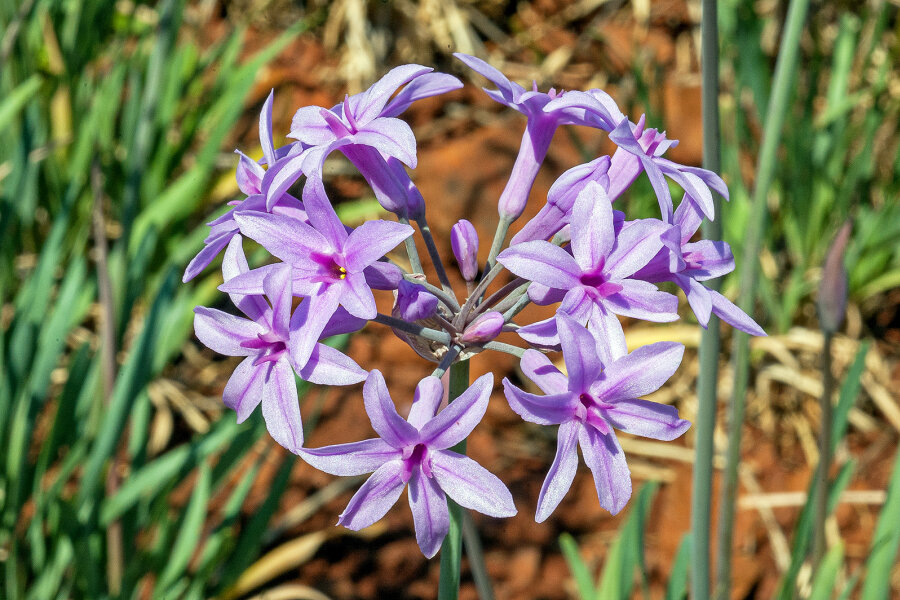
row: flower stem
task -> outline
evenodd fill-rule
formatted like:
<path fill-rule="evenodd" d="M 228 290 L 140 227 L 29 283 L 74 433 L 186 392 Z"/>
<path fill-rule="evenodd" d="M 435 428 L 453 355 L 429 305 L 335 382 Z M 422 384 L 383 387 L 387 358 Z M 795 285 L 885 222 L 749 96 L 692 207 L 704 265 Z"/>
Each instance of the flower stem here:
<path fill-rule="evenodd" d="M 414 274 L 415 273 L 424 274 L 424 270 L 416 248 L 413 236 L 411 236 L 405 239 L 405 245 L 410 263 L 410 267 Z M 404 216 L 398 216 L 398 221 L 403 224 L 408 225 L 410 224 L 408 218 Z"/>
<path fill-rule="evenodd" d="M 831 440 L 833 412 L 831 399 L 834 387 L 831 353 L 833 333 L 826 330 L 824 334 L 824 343 L 822 360 L 823 382 L 823 391 L 820 401 L 821 414 L 820 419 L 819 452 L 819 462 L 817 467 L 814 503 L 814 515 L 815 519 L 812 564 L 814 570 L 818 568 L 826 551 L 825 525 L 827 516 L 827 497 L 829 486 L 828 478 L 830 469 L 832 444 Z"/>
<path fill-rule="evenodd" d="M 512 221 L 506 218 L 501 217 L 494 236 L 486 265 L 485 274 L 489 273 L 496 263 L 496 257 L 500 252 L 509 230 Z"/>
<path fill-rule="evenodd" d="M 440 560 L 440 574 L 438 594 L 438 600 L 457 600 L 459 591 L 462 539 L 463 509 L 451 499 L 447 498 L 450 517 L 450 529 L 442 544 Z M 449 369 L 449 397 L 447 401 L 451 402 L 466 390 L 469 384 L 469 361 L 462 361 L 451 365 Z M 466 443 L 465 439 L 450 449 L 464 455 Z"/>
<path fill-rule="evenodd" d="M 430 340 L 444 343 L 449 345 L 451 341 L 450 335 L 445 332 L 420 326 L 414 323 L 410 323 L 390 316 L 379 313 L 373 320 L 373 321 L 405 332 L 414 335 Z"/>
<path fill-rule="evenodd" d="M 461 307 L 455 297 L 446 293 L 441 289 L 419 278 L 417 278 L 415 274 L 404 274 L 403 276 L 406 280 L 424 287 L 431 293 L 440 299 L 448 307 L 457 312 Z"/>
<path fill-rule="evenodd" d="M 417 221 L 427 248 L 429 255 L 443 289 L 449 295 L 454 295 L 454 293 L 439 253 L 430 229 L 424 215 Z"/>
<path fill-rule="evenodd" d="M 492 350 L 506 353 L 521 358 L 526 350 L 517 346 L 501 342 L 495 342 L 491 341 L 483 345 L 483 348 L 487 350 Z"/>

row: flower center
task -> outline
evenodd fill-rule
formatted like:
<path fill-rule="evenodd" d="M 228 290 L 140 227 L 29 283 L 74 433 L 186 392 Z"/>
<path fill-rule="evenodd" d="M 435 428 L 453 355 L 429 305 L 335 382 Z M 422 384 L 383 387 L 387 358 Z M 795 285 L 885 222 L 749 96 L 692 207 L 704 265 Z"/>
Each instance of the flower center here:
<path fill-rule="evenodd" d="M 606 405 L 599 402 L 591 396 L 585 393 L 579 394 L 579 401 L 581 405 L 578 410 L 576 416 L 584 423 L 591 426 L 604 435 L 610 432 L 609 426 L 601 414 L 600 409 Z"/>
<path fill-rule="evenodd" d="M 407 447 L 403 454 L 403 470 L 401 474 L 401 478 L 405 484 L 410 479 L 412 472 L 415 467 L 420 466 L 424 475 L 429 478 L 433 477 L 430 462 L 426 445 L 420 443 L 411 448 Z"/>

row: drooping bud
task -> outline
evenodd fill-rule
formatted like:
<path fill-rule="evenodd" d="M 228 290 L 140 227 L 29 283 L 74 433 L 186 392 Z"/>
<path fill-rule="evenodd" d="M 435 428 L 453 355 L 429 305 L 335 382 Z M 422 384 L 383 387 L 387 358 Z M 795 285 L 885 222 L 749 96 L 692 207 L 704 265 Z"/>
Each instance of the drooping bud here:
<path fill-rule="evenodd" d="M 828 333 L 835 333 L 840 329 L 846 311 L 848 287 L 847 275 L 844 265 L 844 256 L 851 232 L 851 222 L 847 220 L 838 232 L 827 253 L 820 285 L 817 306 L 821 328 Z"/>
<path fill-rule="evenodd" d="M 479 242 L 476 230 L 469 220 L 462 219 L 451 228 L 451 244 L 454 255 L 459 265 L 460 271 L 463 277 L 467 281 L 472 281 L 476 278 L 478 270 L 477 257 Z"/>
<path fill-rule="evenodd" d="M 505 322 L 502 314 L 496 311 L 491 311 L 483 314 L 478 317 L 466 327 L 460 339 L 463 343 L 485 343 L 491 341 L 499 335 Z"/>
<path fill-rule="evenodd" d="M 438 304 L 438 298 L 430 293 L 422 286 L 402 279 L 399 283 L 396 304 L 392 313 L 395 316 L 409 322 L 417 321 L 430 318 L 435 314 Z"/>

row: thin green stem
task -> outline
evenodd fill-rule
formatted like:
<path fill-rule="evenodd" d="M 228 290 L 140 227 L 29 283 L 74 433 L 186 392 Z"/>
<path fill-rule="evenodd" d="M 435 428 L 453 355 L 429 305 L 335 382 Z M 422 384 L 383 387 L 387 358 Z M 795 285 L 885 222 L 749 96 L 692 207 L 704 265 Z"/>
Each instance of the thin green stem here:
<path fill-rule="evenodd" d="M 499 263 L 493 265 L 484 275 L 479 283 L 474 290 L 469 296 L 463 306 L 458 313 L 454 321 L 458 329 L 462 328 L 467 321 L 469 314 L 494 278 L 505 268 Z"/>
<path fill-rule="evenodd" d="M 494 236 L 486 265 L 485 273 L 490 272 L 496 263 L 496 257 L 499 254 L 504 243 L 512 221 L 501 217 Z"/>
<path fill-rule="evenodd" d="M 476 526 L 469 512 L 463 511 L 462 535 L 466 553 L 469 558 L 469 562 L 478 596 L 480 600 L 493 600 L 494 596 L 491 581 L 485 565 L 483 550 Z"/>
<path fill-rule="evenodd" d="M 442 543 L 440 561 L 440 574 L 438 594 L 438 600 L 454 600 L 458 598 L 459 590 L 462 544 L 462 531 L 463 509 L 451 499 L 447 498 L 450 517 L 450 526 L 449 531 Z M 469 361 L 462 361 L 451 365 L 449 369 L 449 401 L 451 402 L 465 391 L 469 384 Z M 464 455 L 466 443 L 465 439 L 451 449 Z"/>
<path fill-rule="evenodd" d="M 521 358 L 526 350 L 517 346 L 501 342 L 495 342 L 491 341 L 483 345 L 483 348 L 487 350 L 491 350 L 503 352 Z"/>
<path fill-rule="evenodd" d="M 456 358 L 459 354 L 462 348 L 457 344 L 453 344 L 444 356 L 436 369 L 432 372 L 432 376 L 440 378 L 453 363 Z"/>
<path fill-rule="evenodd" d="M 415 245 L 414 237 L 412 236 L 405 239 L 405 245 L 410 263 L 410 267 L 414 274 L 415 273 L 424 274 L 424 270 Z M 398 217 L 399 222 L 406 225 L 410 224 L 409 219 L 403 215 Z"/>
<path fill-rule="evenodd" d="M 431 293 L 440 299 L 447 306 L 455 311 L 460 311 L 460 305 L 454 296 L 448 294 L 441 289 L 425 281 L 419 276 L 415 274 L 408 274 L 404 273 L 403 277 L 408 281 L 423 286 Z"/>
<path fill-rule="evenodd" d="M 714 446 L 713 441 L 717 410 L 718 359 L 720 351 L 720 331 L 718 318 L 711 316 L 707 328 L 703 333 L 699 352 L 700 368 L 698 383 L 698 404 L 696 428 L 695 459 L 693 474 L 691 524 L 693 542 L 692 549 L 692 591 L 694 599 L 709 598 L 710 572 L 711 504 Z M 720 156 L 719 81 L 717 0 L 703 0 L 701 26 L 702 115 L 703 122 L 703 167 L 714 172 L 721 171 Z M 704 239 L 719 239 L 721 235 L 720 199 L 714 195 L 715 221 L 703 223 Z"/>
<path fill-rule="evenodd" d="M 476 315 L 482 313 L 510 295 L 515 292 L 518 288 L 526 286 L 529 282 L 522 278 L 517 277 L 489 296 L 474 309 L 471 314 Z"/>
<path fill-rule="evenodd" d="M 815 524 L 812 563 L 814 571 L 817 569 L 826 551 L 825 525 L 827 514 L 827 498 L 829 486 L 829 475 L 831 459 L 831 435 L 832 431 L 833 411 L 831 399 L 835 383 L 832 371 L 831 347 L 832 348 L 833 333 L 825 330 L 822 361 L 823 381 L 823 391 L 820 401 L 821 414 L 820 419 L 819 450 L 819 462 L 817 467 L 814 503 Z"/>
<path fill-rule="evenodd" d="M 518 300 L 513 306 L 506 310 L 503 314 L 505 322 L 509 322 L 531 302 L 530 298 L 526 292 Z"/>
<path fill-rule="evenodd" d="M 752 314 L 755 303 L 758 279 L 761 242 L 766 216 L 766 202 L 770 188 L 774 180 L 778 147 L 792 89 L 801 35 L 809 6 L 809 0 L 792 0 L 789 6 L 773 80 L 773 86 L 767 108 L 762 143 L 757 162 L 756 177 L 742 257 L 741 296 L 738 305 L 745 313 Z M 731 490 L 731 499 L 722 504 L 729 510 L 733 510 L 741 436 L 740 424 L 743 420 L 745 400 L 749 377 L 749 335 L 741 332 L 734 333 L 732 360 L 734 376 L 734 385 L 731 398 L 732 416 L 731 422 L 736 425 L 729 435 L 728 462 L 726 466 L 724 489 Z M 730 536 L 726 542 L 720 538 L 720 552 L 730 551 Z"/>
<path fill-rule="evenodd" d="M 455 296 L 439 253 L 428 223 L 423 215 L 422 219 L 417 221 L 427 248 L 429 255 L 443 289 L 448 295 Z"/>
<path fill-rule="evenodd" d="M 451 343 L 451 336 L 445 332 L 420 326 L 414 323 L 410 323 L 390 316 L 379 313 L 373 320 L 374 321 L 422 338 L 447 344 Z"/>

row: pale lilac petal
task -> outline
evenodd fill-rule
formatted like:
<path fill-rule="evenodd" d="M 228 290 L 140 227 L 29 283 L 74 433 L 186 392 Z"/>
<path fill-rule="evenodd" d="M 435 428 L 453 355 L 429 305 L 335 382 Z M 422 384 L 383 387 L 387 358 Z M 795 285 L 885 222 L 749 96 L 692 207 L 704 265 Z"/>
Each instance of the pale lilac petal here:
<path fill-rule="evenodd" d="M 238 234 L 233 237 L 225 251 L 223 258 L 222 268 L 224 281 L 228 282 L 236 277 L 249 272 L 249 267 L 242 246 L 242 237 Z M 243 294 L 233 293 L 229 295 L 233 303 L 250 319 L 259 322 L 272 310 L 261 294 Z M 290 266 L 283 263 L 279 265 L 272 265 L 276 269 L 280 267 L 290 271 Z"/>
<path fill-rule="evenodd" d="M 373 370 L 369 374 L 364 385 L 363 393 L 365 408 L 374 429 L 385 442 L 396 448 L 402 448 L 417 442 L 420 436 L 418 430 L 399 415 L 387 389 L 383 375 L 377 370 Z"/>
<path fill-rule="evenodd" d="M 709 290 L 712 297 L 712 311 L 723 321 L 735 328 L 755 336 L 763 336 L 767 335 L 763 329 L 749 316 L 720 293 L 713 290 Z"/>
<path fill-rule="evenodd" d="M 320 448 L 302 448 L 299 454 L 305 461 L 318 470 L 337 476 L 353 476 L 373 472 L 386 463 L 401 457 L 400 451 L 392 447 L 379 438 L 328 446 Z"/>
<path fill-rule="evenodd" d="M 257 339 L 257 334 L 264 332 L 258 323 L 217 310 L 197 305 L 194 309 L 194 328 L 197 338 L 206 346 L 219 353 L 228 356 L 247 356 L 257 351 L 240 346 L 242 342 Z"/>
<path fill-rule="evenodd" d="M 546 355 L 534 350 L 526 350 L 520 361 L 520 367 L 524 375 L 532 381 L 546 394 L 568 393 L 568 380 Z"/>
<path fill-rule="evenodd" d="M 358 143 L 353 137 L 353 144 L 342 147 L 341 151 L 347 158 L 360 172 L 372 190 L 379 203 L 388 211 L 401 215 L 406 215 L 410 206 L 411 194 L 415 195 L 415 191 L 402 163 L 392 156 L 386 158 L 376 148 Z M 413 197 L 413 202 L 419 210 L 419 197 Z"/>
<path fill-rule="evenodd" d="M 577 396 L 568 391 L 541 396 L 525 392 L 512 384 L 505 378 L 503 382 L 505 396 L 512 410 L 526 421 L 542 425 L 552 425 L 562 423 L 571 419 L 576 411 L 577 401 Z"/>
<path fill-rule="evenodd" d="M 582 325 L 565 315 L 560 314 L 556 317 L 568 379 L 568 390 L 576 394 L 586 391 L 595 380 L 599 377 L 603 367 L 596 353 L 596 341 L 592 334 Z"/>
<path fill-rule="evenodd" d="M 512 82 L 498 70 L 479 58 L 460 53 L 454 53 L 454 56 L 465 64 L 471 69 L 484 77 L 496 85 L 503 99 L 508 103 L 512 103 L 517 102 L 521 94 L 525 92 L 524 88 Z"/>
<path fill-rule="evenodd" d="M 236 178 L 240 191 L 249 196 L 255 195 L 261 193 L 261 186 L 262 180 L 265 174 L 265 170 L 255 161 L 251 159 L 241 152 L 237 151 L 239 155 L 239 162 L 236 171 Z"/>
<path fill-rule="evenodd" d="M 263 282 L 263 287 L 272 305 L 272 320 L 273 332 L 283 339 L 287 339 L 289 334 L 289 325 L 291 317 L 292 301 L 292 277 L 291 270 L 288 265 L 287 268 L 273 269 Z"/>
<path fill-rule="evenodd" d="M 295 182 L 304 174 L 303 167 L 309 152 L 304 152 L 300 154 L 277 163 L 267 170 L 261 185 L 266 195 L 266 209 L 271 210 L 282 195 L 286 193 Z"/>
<path fill-rule="evenodd" d="M 613 227 L 612 208 L 604 190 L 599 183 L 589 182 L 578 196 L 574 206 L 571 221 L 572 251 L 576 261 L 583 272 L 592 272 L 600 266 L 612 250 L 616 237 Z"/>
<path fill-rule="evenodd" d="M 297 369 L 299 375 L 303 380 L 320 385 L 343 386 L 358 383 L 366 379 L 367 373 L 355 361 L 335 348 L 320 343 L 316 345 L 308 361 L 304 367 Z"/>
<path fill-rule="evenodd" d="M 358 272 L 371 265 L 377 261 L 414 233 L 414 229 L 409 225 L 383 220 L 369 220 L 352 231 L 344 245 L 343 253 L 347 262 L 346 267 L 349 272 Z"/>
<path fill-rule="evenodd" d="M 552 288 L 536 282 L 532 282 L 527 291 L 530 299 L 536 304 L 543 306 L 556 303 L 562 301 L 567 293 L 569 289 Z"/>
<path fill-rule="evenodd" d="M 685 194 L 681 202 L 675 211 L 673 223 L 679 227 L 681 235 L 680 240 L 681 244 L 687 244 L 700 227 L 703 221 L 703 215 L 700 211 L 695 202 L 688 194 Z"/>
<path fill-rule="evenodd" d="M 672 406 L 644 400 L 623 400 L 601 410 L 603 417 L 615 428 L 630 434 L 666 441 L 671 441 L 682 435 L 692 425 L 689 421 L 679 418 L 677 409 Z"/>
<path fill-rule="evenodd" d="M 696 167 L 679 165 L 679 170 L 684 173 L 691 173 L 699 178 L 710 188 L 722 196 L 725 200 L 729 200 L 729 192 L 726 184 L 719 175 L 712 171 Z"/>
<path fill-rule="evenodd" d="M 267 165 L 274 165 L 276 161 L 274 147 L 272 139 L 272 107 L 274 90 L 272 90 L 265 101 L 259 117 L 259 133 L 260 141 Z"/>
<path fill-rule="evenodd" d="M 660 291 L 653 284 L 642 281 L 625 279 L 616 281 L 623 289 L 616 293 L 605 298 L 603 302 L 606 308 L 619 315 L 655 322 L 668 322 L 677 320 L 678 299 L 671 294 Z"/>
<path fill-rule="evenodd" d="M 243 360 L 234 371 L 226 384 L 223 393 L 223 403 L 229 408 L 237 412 L 237 423 L 242 423 L 247 419 L 262 399 L 264 386 L 271 363 L 255 364 L 255 357 L 251 356 Z"/>
<path fill-rule="evenodd" d="M 353 143 L 365 145 L 375 148 L 384 155 L 395 157 L 411 168 L 415 168 L 417 164 L 416 151 L 416 140 L 411 128 L 406 122 L 395 118 L 378 118 L 367 125 L 363 129 L 353 135 Z"/>
<path fill-rule="evenodd" d="M 687 243 L 683 245 L 683 253 L 687 266 L 683 273 L 698 281 L 704 281 L 723 276 L 733 271 L 735 266 L 734 257 L 728 244 L 723 241 L 701 240 L 694 243 Z"/>
<path fill-rule="evenodd" d="M 481 420 L 486 410 L 493 385 L 493 373 L 488 373 L 478 378 L 471 386 L 450 403 L 438 415 L 422 426 L 421 431 L 421 438 L 430 448 L 441 449 L 449 448 L 466 438 Z"/>
<path fill-rule="evenodd" d="M 187 283 L 201 273 L 215 258 L 238 232 L 230 232 L 222 235 L 207 243 L 189 263 L 182 278 L 183 283 Z"/>
<path fill-rule="evenodd" d="M 349 314 L 343 307 L 339 307 L 331 317 L 320 335 L 322 339 L 328 338 L 334 336 L 358 331 L 364 327 L 368 321 Z M 295 313 L 299 311 L 301 307 L 308 306 L 307 303 L 301 303 Z"/>
<path fill-rule="evenodd" d="M 668 184 L 661 170 L 652 159 L 639 156 L 642 165 L 647 174 L 657 198 L 660 208 L 662 217 L 664 221 L 669 222 L 673 221 L 673 203 Z"/>
<path fill-rule="evenodd" d="M 568 291 L 557 310 L 557 314 L 563 314 L 568 316 L 577 322 L 582 324 L 586 322 L 590 315 L 592 309 L 595 304 L 591 297 L 582 286 Z"/>
<path fill-rule="evenodd" d="M 424 425 L 434 417 L 444 396 L 444 386 L 439 378 L 432 376 L 428 376 L 419 381 L 415 390 L 414 399 L 407 420 L 412 425 L 420 430 Z"/>
<path fill-rule="evenodd" d="M 363 270 L 366 281 L 370 288 L 381 290 L 392 290 L 397 289 L 403 277 L 402 272 L 397 266 L 391 263 L 377 261 L 372 263 Z"/>
<path fill-rule="evenodd" d="M 516 275 L 555 288 L 568 289 L 579 285 L 581 271 L 574 258 L 561 248 L 545 241 L 533 241 L 520 244 L 505 250 L 498 255 L 497 261 Z"/>
<path fill-rule="evenodd" d="M 634 182 L 643 170 L 643 165 L 636 155 L 621 147 L 615 151 L 611 160 L 611 164 L 609 170 L 609 177 L 608 196 L 613 202 L 621 196 Z"/>
<path fill-rule="evenodd" d="M 262 410 L 267 429 L 274 440 L 293 453 L 297 454 L 303 444 L 303 431 L 295 378 L 294 373 L 287 361 L 283 360 L 273 362 L 263 389 Z"/>
<path fill-rule="evenodd" d="M 417 77 L 405 86 L 384 108 L 379 115 L 383 117 L 395 117 L 402 113 L 414 102 L 418 100 L 442 94 L 463 87 L 462 83 L 454 76 L 443 73 L 428 73 Z"/>
<path fill-rule="evenodd" d="M 352 530 L 359 530 L 369 526 L 382 518 L 397 501 L 401 495 L 406 484 L 401 477 L 402 461 L 398 459 L 386 462 L 371 475 L 352 498 L 339 518 L 338 523 Z"/>
<path fill-rule="evenodd" d="M 238 223 L 243 234 L 256 241 L 273 255 L 287 263 L 296 264 L 301 267 L 308 262 L 310 254 L 321 253 L 329 248 L 329 244 L 323 235 L 308 225 L 300 221 L 280 215 L 260 213 L 242 213 L 235 214 L 235 219 Z"/>
<path fill-rule="evenodd" d="M 713 219 L 715 215 L 712 195 L 709 189 L 703 181 L 697 176 L 688 172 L 684 172 L 678 164 L 666 159 L 657 158 L 655 162 L 663 172 L 675 181 L 689 195 L 696 201 L 698 206 L 706 217 Z"/>
<path fill-rule="evenodd" d="M 556 351 L 560 350 L 560 341 L 555 316 L 547 319 L 526 325 L 516 330 L 516 334 L 520 336 L 523 340 L 536 347 Z"/>
<path fill-rule="evenodd" d="M 413 64 L 408 64 L 393 68 L 371 86 L 365 92 L 349 97 L 346 102 L 345 111 L 350 110 L 359 125 L 363 126 L 383 114 L 383 110 L 391 97 L 398 88 L 411 81 L 432 71 L 429 67 Z"/>
<path fill-rule="evenodd" d="M 471 458 L 449 450 L 441 450 L 430 454 L 432 472 L 441 489 L 461 506 L 494 517 L 511 517 L 517 513 L 511 494 L 502 481 Z"/>
<path fill-rule="evenodd" d="M 627 346 L 622 325 L 614 313 L 606 309 L 601 303 L 593 307 L 588 323 L 588 328 L 593 335 L 597 342 L 596 348 L 598 357 L 604 368 L 615 360 L 627 354 Z"/>
<path fill-rule="evenodd" d="M 623 279 L 630 276 L 650 262 L 663 246 L 662 236 L 671 226 L 655 219 L 643 219 L 626 223 L 617 237 L 615 247 L 609 256 L 604 270 L 610 279 Z"/>
<path fill-rule="evenodd" d="M 630 474 L 623 451 L 612 431 L 608 434 L 602 434 L 592 427 L 580 427 L 578 436 L 582 454 L 586 464 L 592 471 L 600 505 L 614 515 L 622 510 L 631 496 L 632 492 L 632 484 Z"/>
<path fill-rule="evenodd" d="M 423 474 L 421 467 L 417 466 L 413 469 L 409 482 L 408 495 L 410 507 L 413 515 L 416 540 L 422 552 L 426 558 L 432 558 L 439 550 L 443 540 L 449 531 L 450 523 L 449 512 L 445 494 L 436 480 Z"/>
<path fill-rule="evenodd" d="M 341 288 L 340 302 L 350 314 L 359 318 L 369 320 L 374 319 L 377 314 L 377 309 L 372 291 L 367 285 L 365 277 L 362 273 L 348 272 L 343 280 L 332 285 L 332 287 Z"/>
<path fill-rule="evenodd" d="M 687 284 L 685 291 L 687 299 L 700 325 L 706 327 L 709 321 L 712 309 L 712 297 L 709 290 L 694 279 L 678 275 L 676 278 L 678 285 Z"/>
<path fill-rule="evenodd" d="M 324 236 L 332 248 L 341 249 L 348 236 L 347 232 L 337 215 L 326 193 L 320 170 L 307 173 L 307 180 L 303 189 L 303 202 L 312 226 Z"/>
<path fill-rule="evenodd" d="M 543 483 L 538 500 L 535 520 L 539 523 L 545 521 L 557 507 L 569 490 L 577 470 L 578 460 L 576 445 L 578 438 L 579 431 L 583 427 L 575 420 L 561 424 L 558 431 L 557 450 L 554 460 Z"/>
<path fill-rule="evenodd" d="M 568 116 L 573 124 L 592 126 L 607 131 L 613 130 L 619 121 L 627 121 L 615 105 L 611 108 L 607 103 L 600 101 L 598 94 L 574 90 L 565 93 L 546 104 L 543 109 L 545 114 L 555 113 Z M 599 90 L 591 90 L 591 92 L 599 92 Z"/>
<path fill-rule="evenodd" d="M 311 296 L 302 303 L 309 303 L 305 313 L 306 317 L 301 323 L 292 323 L 288 347 L 294 364 L 305 366 L 309 359 L 325 327 L 338 308 L 340 291 L 337 287 L 332 285 L 324 288 L 321 292 Z"/>
<path fill-rule="evenodd" d="M 335 140 L 336 136 L 322 115 L 322 108 L 317 106 L 306 106 L 299 109 L 295 114 L 292 120 L 289 136 L 311 146 L 318 146 L 327 144 Z"/>
<path fill-rule="evenodd" d="M 605 403 L 614 403 L 618 401 L 635 399 L 658 390 L 675 372 L 681 363 L 684 352 L 684 345 L 673 342 L 659 342 L 638 348 L 633 352 L 615 361 L 606 367 L 603 379 L 595 383 L 591 390 L 591 394 Z"/>
<path fill-rule="evenodd" d="M 287 263 L 277 263 L 266 265 L 238 274 L 226 277 L 224 282 L 218 286 L 219 290 L 227 293 L 233 297 L 250 296 L 257 296 L 261 298 L 265 293 L 263 283 L 268 276 L 274 272 L 289 266 Z"/>

